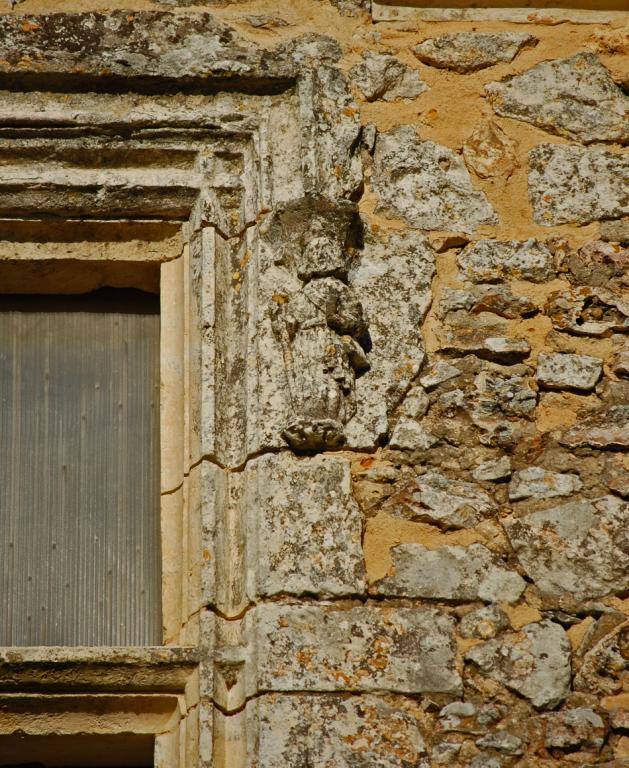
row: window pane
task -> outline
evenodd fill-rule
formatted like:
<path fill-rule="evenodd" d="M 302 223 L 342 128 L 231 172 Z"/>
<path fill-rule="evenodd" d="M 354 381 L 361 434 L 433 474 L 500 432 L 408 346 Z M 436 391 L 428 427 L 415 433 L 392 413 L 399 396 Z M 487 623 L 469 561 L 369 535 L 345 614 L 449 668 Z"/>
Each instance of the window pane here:
<path fill-rule="evenodd" d="M 157 298 L 140 292 L 103 290 L 82 297 L 0 296 L 0 645 L 145 645 L 161 643 L 159 507 L 159 319 Z"/>

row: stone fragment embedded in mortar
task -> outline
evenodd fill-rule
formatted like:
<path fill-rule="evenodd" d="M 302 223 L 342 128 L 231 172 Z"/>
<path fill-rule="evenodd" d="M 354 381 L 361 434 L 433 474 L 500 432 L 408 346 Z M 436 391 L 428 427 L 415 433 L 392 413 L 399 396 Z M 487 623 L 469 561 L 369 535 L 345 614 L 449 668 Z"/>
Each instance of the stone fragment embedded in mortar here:
<path fill-rule="evenodd" d="M 482 487 L 472 483 L 451 479 L 437 470 L 431 470 L 426 473 L 412 479 L 383 504 L 382 509 L 391 515 L 415 521 L 433 523 L 445 529 L 454 528 L 472 528 L 479 524 L 484 517 L 497 509 L 496 503 Z"/>
<path fill-rule="evenodd" d="M 569 58 L 542 62 L 521 74 L 484 86 L 490 101 L 497 114 L 531 123 L 550 132 L 588 143 L 598 141 L 607 141 L 623 143 L 629 141 L 629 99 L 615 83 L 606 69 L 594 53 L 581 52 Z"/>
<path fill-rule="evenodd" d="M 506 613 L 496 604 L 492 604 L 469 612 L 461 619 L 459 626 L 459 634 L 464 638 L 475 638 L 488 639 L 494 637 L 509 627 L 509 619 Z"/>
<path fill-rule="evenodd" d="M 587 243 L 577 252 L 571 252 L 567 260 L 567 265 L 569 269 L 568 278 L 573 284 L 589 286 L 613 290 L 613 286 L 624 279 L 629 272 L 629 248 L 622 248 L 619 244 L 606 242 L 602 240 L 594 240 Z"/>
<path fill-rule="evenodd" d="M 413 714 L 381 697 L 372 695 L 347 696 L 331 694 L 316 695 L 292 694 L 268 694 L 252 701 L 247 706 L 247 715 L 254 708 L 259 722 L 259 736 L 257 740 L 257 768 L 293 768 L 333 766 L 339 768 L 407 768 L 420 765 L 420 756 L 427 752 L 416 718 Z"/>
<path fill-rule="evenodd" d="M 551 293 L 546 304 L 545 311 L 556 329 L 580 336 L 608 337 L 613 333 L 629 333 L 629 300 L 603 287 L 580 286 L 557 292 Z"/>
<path fill-rule="evenodd" d="M 609 626 L 606 630 L 602 628 L 597 637 L 592 638 L 591 646 L 584 655 L 582 663 L 574 678 L 574 687 L 576 691 L 581 691 L 596 695 L 609 695 L 618 694 L 625 688 L 626 672 L 629 668 L 628 656 L 629 644 L 629 621 L 623 621 L 621 617 L 613 626 Z M 594 630 L 599 630 L 599 625 L 604 622 L 601 618 Z"/>
<path fill-rule="evenodd" d="M 603 363 L 602 359 L 587 355 L 580 355 L 561 353 L 547 353 L 541 352 L 538 357 L 537 371 L 536 376 L 539 384 L 550 389 L 588 391 L 593 389 L 601 377 Z"/>
<path fill-rule="evenodd" d="M 466 601 L 481 600 L 488 602 L 516 602 L 527 584 L 517 572 L 509 570 L 501 559 L 481 544 L 473 544 L 467 547 L 457 546 L 445 546 L 432 550 L 418 544 L 403 544 L 391 548 L 394 573 L 375 584 L 377 595 Z"/>
<path fill-rule="evenodd" d="M 613 405 L 583 420 L 573 427 L 565 431 L 558 440 L 565 447 L 574 448 L 587 447 L 600 449 L 623 450 L 629 449 L 629 405 Z"/>
<path fill-rule="evenodd" d="M 424 344 L 420 326 L 430 306 L 435 256 L 426 239 L 418 232 L 410 231 L 403 235 L 395 234 L 383 241 L 368 233 L 360 258 L 352 263 L 349 275 L 349 284 L 359 298 L 369 321 L 368 342 L 370 369 L 356 380 L 356 416 L 346 425 L 345 432 L 347 446 L 358 449 L 370 449 L 388 434 L 390 416 L 402 401 L 417 375 L 424 360 Z"/>
<path fill-rule="evenodd" d="M 474 232 L 481 224 L 497 224 L 497 217 L 485 194 L 474 189 L 468 172 L 461 157 L 448 148 L 419 138 L 413 125 L 404 125 L 379 135 L 376 144 L 372 182 L 379 199 L 378 209 L 389 216 L 402 217 L 412 226 L 424 230 L 452 230 L 467 233 Z"/>
<path fill-rule="evenodd" d="M 255 608 L 255 630 L 258 641 L 258 685 L 260 690 L 309 691 L 372 691 L 385 690 L 408 694 L 424 692 L 458 694 L 461 690 L 461 679 L 456 667 L 456 645 L 454 637 L 454 619 L 439 610 L 370 605 L 348 608 L 337 604 L 320 603 L 315 605 L 295 605 L 265 604 Z"/>
<path fill-rule="evenodd" d="M 527 297 L 514 295 L 508 287 L 501 285 L 474 285 L 467 290 L 447 288 L 443 289 L 442 297 L 439 303 L 439 313 L 441 317 L 448 321 L 447 313 L 462 310 L 476 314 L 483 312 L 489 312 L 508 319 L 514 319 L 535 314 L 539 311 L 537 306 Z"/>
<path fill-rule="evenodd" d="M 440 68 L 447 68 L 462 74 L 480 70 L 502 62 L 511 62 L 524 47 L 535 45 L 538 39 L 527 33 L 512 32 L 492 33 L 468 32 L 459 32 L 425 40 L 414 47 L 413 52 L 418 59 L 426 64 Z"/>
<path fill-rule="evenodd" d="M 490 239 L 482 239 L 470 244 L 459 253 L 457 260 L 460 270 L 465 277 L 475 283 L 492 283 L 504 280 L 529 280 L 533 282 L 544 282 L 553 278 L 555 272 L 552 254 L 546 245 L 533 238 L 523 241 L 501 241 Z"/>
<path fill-rule="evenodd" d="M 548 620 L 525 625 L 520 632 L 506 633 L 499 638 L 490 640 L 469 650 L 465 655 L 465 660 L 476 665 L 482 673 L 529 699 L 536 708 L 553 708 L 566 698 L 570 691 L 571 671 L 570 663 L 571 649 L 568 637 L 562 627 Z"/>
<path fill-rule="evenodd" d="M 542 144 L 533 148 L 529 153 L 529 199 L 533 208 L 535 223 L 545 226 L 556 226 L 562 224 L 585 224 L 599 220 L 620 218 L 629 214 L 629 155 L 596 148 L 586 148 L 568 145 Z"/>
<path fill-rule="evenodd" d="M 387 101 L 394 101 L 398 99 L 413 99 L 428 90 L 428 86 L 421 80 L 417 71 L 402 62 L 395 56 L 365 51 L 362 62 L 351 69 L 349 74 L 351 81 L 356 84 L 367 101 L 374 101 L 380 99 Z"/>
<path fill-rule="evenodd" d="M 537 466 L 531 466 L 514 473 L 510 483 L 508 492 L 510 501 L 517 501 L 530 498 L 541 499 L 551 498 L 559 496 L 569 496 L 582 488 L 582 484 L 578 475 L 569 473 L 561 473 L 549 471 Z"/>
<path fill-rule="evenodd" d="M 516 166 L 516 145 L 495 122 L 490 120 L 482 123 L 475 128 L 473 132 L 465 141 L 463 145 L 463 157 L 468 168 L 481 178 L 490 178 L 496 176 L 510 177 Z"/>
<path fill-rule="evenodd" d="M 566 593 L 579 600 L 621 592 L 629 588 L 629 553 L 626 540 L 626 532 L 629 519 L 629 504 L 611 495 L 593 500 L 572 501 L 562 505 L 504 521 L 508 538 L 521 565 L 543 594 L 559 598 Z"/>
<path fill-rule="evenodd" d="M 507 479 L 512 475 L 511 462 L 509 456 L 502 456 L 502 457 L 484 462 L 477 466 L 472 472 L 472 477 L 478 481 L 489 481 L 493 482 Z"/>
<path fill-rule="evenodd" d="M 244 472 L 244 501 L 247 512 L 247 589 L 251 602 L 260 597 L 285 593 L 296 595 L 307 593 L 325 597 L 360 594 L 366 588 L 361 540 L 362 516 L 352 493 L 349 461 L 328 455 L 312 457 L 306 461 L 298 459 L 288 451 L 277 454 L 269 454 L 249 460 Z"/>
<path fill-rule="evenodd" d="M 549 749 L 567 749 L 571 750 L 580 747 L 599 749 L 603 745 L 607 731 L 603 719 L 592 709 L 584 707 L 578 707 L 546 714 L 539 718 L 539 723 L 544 734 L 544 744 Z"/>

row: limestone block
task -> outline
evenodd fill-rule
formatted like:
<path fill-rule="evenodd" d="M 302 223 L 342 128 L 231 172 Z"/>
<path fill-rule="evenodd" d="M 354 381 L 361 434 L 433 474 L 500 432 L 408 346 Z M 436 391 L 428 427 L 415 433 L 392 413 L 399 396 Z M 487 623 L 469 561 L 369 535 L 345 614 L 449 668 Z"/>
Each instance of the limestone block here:
<path fill-rule="evenodd" d="M 459 634 L 465 638 L 477 638 L 488 639 L 493 637 L 509 627 L 509 619 L 506 613 L 496 604 L 492 604 L 479 609 L 474 610 L 466 614 L 461 620 L 459 626 Z"/>
<path fill-rule="evenodd" d="M 554 708 L 569 694 L 571 677 L 570 656 L 570 643 L 567 635 L 561 626 L 548 620 L 525 625 L 519 633 L 507 633 L 498 638 L 474 647 L 465 654 L 465 659 L 473 663 L 486 675 L 530 700 L 536 708 Z"/>
<path fill-rule="evenodd" d="M 443 229 L 471 233 L 483 224 L 493 224 L 497 222 L 497 217 L 484 193 L 474 190 L 468 172 L 461 157 L 448 148 L 419 138 L 414 127 L 410 125 L 404 125 L 378 136 L 374 158 L 373 185 L 379 200 L 379 209 L 389 215 L 405 219 L 411 226 L 426 230 Z"/>
<path fill-rule="evenodd" d="M 404 544 L 392 548 L 391 553 L 395 573 L 377 583 L 376 588 L 378 594 L 393 596 L 469 601 L 480 599 L 489 602 L 503 601 L 516 602 L 525 589 L 525 582 L 519 574 L 508 569 L 502 560 L 481 544 L 473 544 L 467 547 L 457 546 L 445 546 L 431 551 L 420 544 Z"/>
<path fill-rule="evenodd" d="M 479 124 L 465 141 L 463 145 L 463 154 L 465 162 L 468 168 L 481 178 L 490 178 L 496 176 L 502 176 L 508 178 L 516 168 L 516 145 L 495 122 L 490 120 Z"/>
<path fill-rule="evenodd" d="M 385 690 L 402 693 L 436 692 L 457 693 L 461 688 L 461 680 L 455 664 L 456 648 L 453 635 L 454 620 L 446 614 L 436 609 L 397 608 L 372 605 L 353 607 L 320 603 L 316 605 L 290 605 L 266 604 L 257 608 L 256 627 L 259 689 L 273 691 L 368 691 Z"/>
<path fill-rule="evenodd" d="M 550 389 L 571 389 L 585 391 L 593 389 L 600 378 L 602 371 L 603 359 L 586 355 L 581 355 L 557 353 L 540 353 L 538 357 L 537 380 L 541 385 Z"/>
<path fill-rule="evenodd" d="M 542 226 L 555 226 L 566 223 L 583 224 L 598 220 L 620 218 L 629 214 L 629 155 L 596 148 L 585 148 L 567 145 L 540 144 L 529 152 L 529 198 L 533 208 L 534 220 Z"/>
<path fill-rule="evenodd" d="M 603 745 L 606 733 L 604 721 L 598 714 L 591 709 L 584 707 L 577 708 L 546 714 L 539 719 L 543 727 L 544 743 L 547 748 L 572 749 L 579 747 L 586 747 L 598 749 Z"/>
<path fill-rule="evenodd" d="M 629 585 L 629 554 L 626 549 L 625 537 L 629 508 L 627 503 L 613 496 L 606 496 L 592 501 L 573 501 L 553 508 L 535 512 L 518 519 L 506 520 L 505 526 L 509 540 L 521 565 L 542 592 L 555 596 L 568 593 L 578 600 L 624 591 Z"/>
<path fill-rule="evenodd" d="M 554 276 L 553 257 L 546 245 L 532 238 L 525 241 L 500 241 L 488 239 L 481 239 L 467 246 L 459 255 L 457 259 L 459 267 L 465 278 L 475 283 L 492 283 L 504 280 L 529 280 L 533 282 L 545 282 Z"/>
<path fill-rule="evenodd" d="M 359 449 L 369 449 L 388 433 L 388 417 L 399 404 L 419 371 L 424 359 L 424 347 L 420 326 L 431 303 L 431 282 L 434 272 L 434 253 L 426 239 L 417 233 L 411 232 L 405 235 L 392 235 L 388 241 L 378 240 L 371 236 L 367 238 L 361 258 L 350 270 L 349 283 L 360 300 L 369 324 L 369 370 L 356 380 L 357 414 L 345 427 L 347 446 Z"/>
<path fill-rule="evenodd" d="M 257 750 L 256 768 L 302 768 L 307 765 L 311 768 L 404 768 L 420 765 L 419 759 L 427 751 L 416 721 L 412 714 L 386 700 L 371 695 L 344 697 L 333 695 L 285 695 L 271 694 L 251 702 L 246 709 L 257 735 Z M 253 744 L 249 754 L 255 754 Z"/>
<path fill-rule="evenodd" d="M 247 545 L 248 591 L 251 600 L 280 593 L 297 594 L 309 593 L 324 596 L 354 595 L 364 591 L 365 585 L 361 542 L 362 528 L 361 513 L 351 493 L 350 466 L 348 460 L 324 454 L 300 460 L 290 453 L 268 454 L 250 461 L 245 470 L 246 493 L 243 502 L 247 512 Z"/>
<path fill-rule="evenodd" d="M 353 199 L 363 182 L 362 164 L 360 154 L 360 128 L 359 111 L 353 98 L 345 75 L 333 66 L 319 65 L 316 61 L 312 63 L 313 69 L 305 78 L 310 87 L 310 104 L 301 103 L 303 124 L 311 128 L 313 144 L 304 157 L 307 192 L 313 195 L 324 195 L 332 199 Z M 314 165 L 308 164 L 314 158 Z"/>
<path fill-rule="evenodd" d="M 550 132 L 588 143 L 596 141 L 610 141 L 624 143 L 629 139 L 629 100 L 611 78 L 610 74 L 594 53 L 580 52 L 570 58 L 543 62 L 520 74 L 486 86 L 485 90 L 493 107 L 497 114 L 531 123 Z"/>
<path fill-rule="evenodd" d="M 629 405 L 614 405 L 582 421 L 573 427 L 565 431 L 559 439 L 560 443 L 570 448 L 589 447 L 605 450 L 626 450 L 629 446 Z"/>
<path fill-rule="evenodd" d="M 614 627 L 602 628 L 583 657 L 583 661 L 574 679 L 574 686 L 575 690 L 597 695 L 610 695 L 619 694 L 623 691 L 625 674 L 628 667 L 627 658 L 627 649 L 629 641 L 629 621 L 621 621 Z M 596 628 L 602 623 L 600 619 Z"/>
<path fill-rule="evenodd" d="M 484 517 L 497 509 L 495 502 L 481 487 L 475 484 L 452 479 L 434 469 L 411 480 L 399 491 L 391 496 L 383 506 L 383 510 L 392 515 L 416 521 L 433 523 L 445 528 L 471 528 L 478 524 Z"/>
<path fill-rule="evenodd" d="M 537 44 L 537 39 L 530 34 L 513 32 L 495 33 L 460 32 L 427 39 L 413 48 L 414 55 L 424 63 L 436 67 L 450 69 L 462 74 L 477 71 L 494 65 L 501 62 L 511 62 L 523 47 Z"/>
<path fill-rule="evenodd" d="M 413 99 L 428 90 L 428 86 L 421 80 L 417 71 L 403 63 L 394 56 L 375 53 L 368 51 L 363 54 L 363 61 L 350 70 L 350 76 L 361 91 L 367 101 L 374 101 L 381 98 L 387 101 L 394 101 L 401 98 L 406 99 Z"/>
<path fill-rule="evenodd" d="M 457 377 L 461 374 L 461 370 L 447 361 L 436 361 L 420 378 L 420 383 L 425 389 L 430 390 L 445 382 Z"/>
<path fill-rule="evenodd" d="M 509 485 L 509 501 L 516 501 L 530 498 L 543 499 L 561 496 L 568 496 L 581 489 L 582 484 L 578 475 L 574 474 L 552 472 L 537 466 L 531 466 L 519 471 L 515 472 Z"/>

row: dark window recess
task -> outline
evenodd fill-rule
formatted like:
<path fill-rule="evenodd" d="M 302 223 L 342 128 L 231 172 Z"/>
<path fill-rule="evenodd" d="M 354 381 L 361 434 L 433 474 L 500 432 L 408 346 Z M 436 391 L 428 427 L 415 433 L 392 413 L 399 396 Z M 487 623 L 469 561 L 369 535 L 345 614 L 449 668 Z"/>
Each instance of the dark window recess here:
<path fill-rule="evenodd" d="M 81 296 L 0 296 L 0 646 L 67 645 L 161 645 L 161 595 L 159 515 L 159 298 L 139 291 L 105 289 Z"/>
<path fill-rule="evenodd" d="M 0 768 L 153 768 L 154 736 L 135 734 L 113 735 L 88 735 L 84 734 L 64 735 L 0 735 Z"/>

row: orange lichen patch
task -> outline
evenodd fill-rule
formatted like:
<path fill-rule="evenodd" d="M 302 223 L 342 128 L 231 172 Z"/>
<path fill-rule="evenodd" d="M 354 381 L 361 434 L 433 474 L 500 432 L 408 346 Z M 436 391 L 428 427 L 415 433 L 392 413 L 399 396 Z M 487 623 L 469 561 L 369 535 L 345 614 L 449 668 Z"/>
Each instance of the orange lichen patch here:
<path fill-rule="evenodd" d="M 312 664 L 312 660 L 315 654 L 314 650 L 305 648 L 300 650 L 297 654 L 297 659 L 301 665 L 307 668 L 311 668 Z"/>
<path fill-rule="evenodd" d="M 585 635 L 588 630 L 595 622 L 594 617 L 588 616 L 582 621 L 568 628 L 567 633 L 574 653 L 578 650 Z"/>
<path fill-rule="evenodd" d="M 521 603 L 516 605 L 512 605 L 505 603 L 501 603 L 500 606 L 505 612 L 509 618 L 510 623 L 513 629 L 517 631 L 527 624 L 543 620 L 542 615 L 538 609 L 526 603 Z"/>
<path fill-rule="evenodd" d="M 25 18 L 21 25 L 21 30 L 24 32 L 29 32 L 34 31 L 40 29 L 40 25 Z"/>
<path fill-rule="evenodd" d="M 392 569 L 391 548 L 400 544 L 418 543 L 430 549 L 434 549 L 448 545 L 467 545 L 484 541 L 484 537 L 476 530 L 464 530 L 445 533 L 430 524 L 412 522 L 394 517 L 380 511 L 376 516 L 367 520 L 363 544 L 368 581 L 372 584 L 388 575 Z"/>

